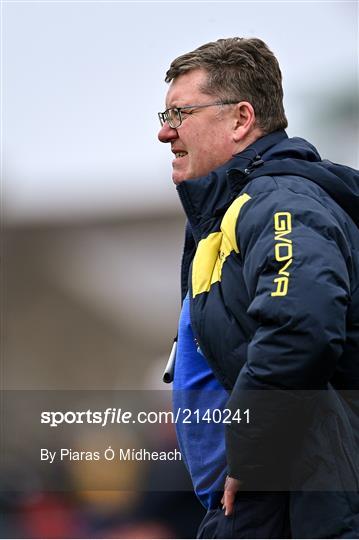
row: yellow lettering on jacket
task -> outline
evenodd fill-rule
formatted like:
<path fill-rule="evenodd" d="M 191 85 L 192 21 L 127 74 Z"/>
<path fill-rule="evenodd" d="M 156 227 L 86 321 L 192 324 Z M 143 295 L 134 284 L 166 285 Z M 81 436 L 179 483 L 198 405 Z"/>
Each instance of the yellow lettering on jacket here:
<path fill-rule="evenodd" d="M 281 264 L 276 278 L 274 278 L 273 282 L 276 286 L 276 290 L 271 293 L 271 296 L 280 296 L 282 297 L 287 295 L 290 275 L 289 269 L 293 260 L 293 251 L 292 240 L 288 236 L 292 231 L 292 218 L 290 212 L 277 212 L 274 216 L 274 226 L 275 234 L 274 238 L 275 242 L 274 251 L 275 260 Z"/>
<path fill-rule="evenodd" d="M 236 224 L 242 207 L 251 197 L 247 194 L 243 194 L 236 199 L 227 210 L 222 220 L 220 227 L 220 231 L 211 233 L 199 242 L 193 262 L 192 269 L 192 293 L 193 297 L 204 292 L 208 292 L 214 283 L 221 281 L 222 269 L 224 263 L 231 252 L 239 253 L 236 237 Z"/>

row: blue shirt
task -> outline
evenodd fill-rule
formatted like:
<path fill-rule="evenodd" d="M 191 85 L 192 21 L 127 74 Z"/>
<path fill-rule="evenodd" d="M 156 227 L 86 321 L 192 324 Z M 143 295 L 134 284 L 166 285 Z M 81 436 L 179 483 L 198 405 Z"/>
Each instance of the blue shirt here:
<path fill-rule="evenodd" d="M 211 412 L 216 409 L 223 411 L 229 395 L 215 377 L 204 356 L 196 347 L 190 321 L 189 304 L 188 294 L 183 303 L 179 324 L 177 349 L 173 387 L 173 404 L 175 416 L 179 409 L 190 409 L 191 415 L 187 412 L 179 415 L 180 420 L 176 425 L 177 436 L 183 459 L 191 476 L 195 492 L 202 504 L 208 509 L 215 508 L 218 504 L 223 492 L 224 483 L 227 472 L 226 461 L 224 424 L 200 420 L 209 408 Z M 184 419 L 191 422 L 187 424 Z"/>

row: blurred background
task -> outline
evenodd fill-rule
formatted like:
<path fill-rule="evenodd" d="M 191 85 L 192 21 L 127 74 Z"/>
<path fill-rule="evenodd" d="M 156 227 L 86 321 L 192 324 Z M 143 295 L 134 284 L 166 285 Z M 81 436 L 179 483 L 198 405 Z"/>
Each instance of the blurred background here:
<path fill-rule="evenodd" d="M 285 106 L 289 122 L 288 135 L 305 137 L 316 146 L 323 157 L 359 168 L 358 69 L 358 2 L 271 2 L 206 2 L 10 1 L 1 2 L 1 108 L 2 312 L 1 383 L 4 390 L 162 390 L 161 374 L 168 356 L 180 308 L 179 275 L 184 219 L 171 178 L 171 158 L 168 146 L 157 142 L 158 112 L 163 110 L 167 85 L 162 81 L 172 59 L 206 42 L 230 36 L 259 37 L 268 43 L 280 62 L 284 80 Z M 45 538 L 101 537 L 106 538 L 193 538 L 203 511 L 191 492 L 147 493 L 143 478 L 134 475 L 134 491 L 82 491 L 79 477 L 70 493 L 43 492 L 40 478 L 33 478 L 33 493 L 1 493 L 2 537 Z M 182 467 L 175 474 L 186 475 Z M 174 435 L 165 433 L 164 441 Z"/>

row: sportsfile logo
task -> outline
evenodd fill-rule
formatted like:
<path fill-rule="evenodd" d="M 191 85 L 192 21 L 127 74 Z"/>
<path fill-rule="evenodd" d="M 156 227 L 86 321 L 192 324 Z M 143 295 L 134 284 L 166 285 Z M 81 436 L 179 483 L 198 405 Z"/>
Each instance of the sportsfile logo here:
<path fill-rule="evenodd" d="M 288 212 L 278 212 L 274 215 L 275 245 L 275 260 L 281 265 L 277 276 L 273 281 L 276 286 L 276 290 L 270 294 L 273 296 L 287 296 L 290 274 L 289 270 L 293 260 L 293 253 L 292 240 L 288 237 L 292 231 L 292 225 L 291 214 Z"/>

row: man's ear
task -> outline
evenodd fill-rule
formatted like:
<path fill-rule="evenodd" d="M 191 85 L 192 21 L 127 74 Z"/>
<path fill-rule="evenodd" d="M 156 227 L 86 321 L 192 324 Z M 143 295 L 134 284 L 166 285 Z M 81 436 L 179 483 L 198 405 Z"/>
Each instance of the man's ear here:
<path fill-rule="evenodd" d="M 234 116 L 235 114 L 234 121 L 235 119 L 233 134 L 233 141 L 237 143 L 243 140 L 253 129 L 255 125 L 255 114 L 253 106 L 249 102 L 243 101 L 235 105 Z"/>

